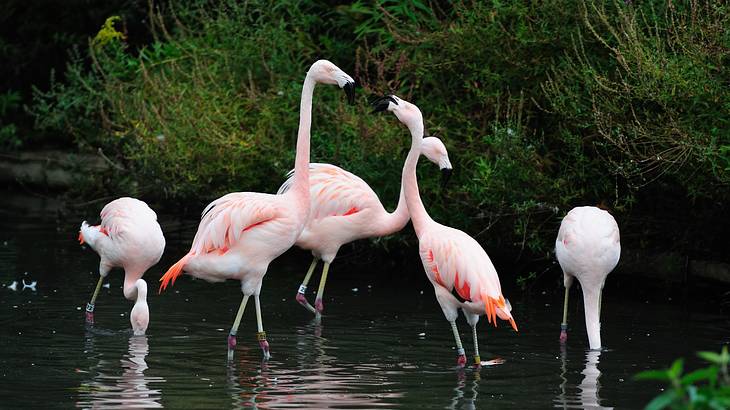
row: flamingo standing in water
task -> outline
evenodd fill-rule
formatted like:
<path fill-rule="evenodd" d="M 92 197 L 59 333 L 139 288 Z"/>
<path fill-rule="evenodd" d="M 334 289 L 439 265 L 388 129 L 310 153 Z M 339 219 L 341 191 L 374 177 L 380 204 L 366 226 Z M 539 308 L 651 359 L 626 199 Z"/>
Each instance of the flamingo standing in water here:
<path fill-rule="evenodd" d="M 385 111 L 392 111 L 400 121 L 408 127 L 412 137 L 411 147 L 403 171 L 405 197 L 415 231 L 419 241 L 419 253 L 427 276 L 434 288 L 437 300 L 451 326 L 457 347 L 457 365 L 464 366 L 466 362 L 465 350 L 462 345 L 456 323 L 459 307 L 463 312 L 473 332 L 475 364 L 478 366 L 492 362 L 482 362 L 479 354 L 476 327 L 480 315 L 486 313 L 488 321 L 497 325 L 497 317 L 510 323 L 513 329 L 517 332 L 517 326 L 511 314 L 511 307 L 508 300 L 502 295 L 499 277 L 490 259 L 478 242 L 464 232 L 435 222 L 428 214 L 421 200 L 417 184 L 416 167 L 420 154 L 424 131 L 423 117 L 417 106 L 392 95 L 374 101 L 374 112 Z M 463 302 L 452 294 L 454 289 Z"/>
<path fill-rule="evenodd" d="M 601 349 L 600 325 L 601 296 L 606 277 L 616 266 L 620 257 L 620 235 L 616 221 L 607 211 L 591 206 L 573 208 L 562 220 L 555 246 L 556 255 L 564 274 L 564 283 L 565 289 L 563 319 L 561 326 L 560 342 L 564 344 L 567 339 L 567 311 L 569 291 L 575 277 L 580 282 L 583 294 L 586 327 L 590 349 Z"/>
<path fill-rule="evenodd" d="M 250 192 L 230 193 L 210 203 L 203 211 L 201 221 L 189 252 L 170 268 L 161 279 L 161 292 L 183 272 L 211 282 L 216 282 L 231 279 L 240 280 L 243 297 L 228 338 L 228 359 L 232 359 L 236 343 L 236 334 L 248 299 L 253 294 L 255 302 L 258 331 L 257 336 L 265 359 L 270 358 L 269 346 L 263 326 L 259 296 L 263 278 L 270 262 L 293 246 L 304 227 L 310 211 L 309 164 L 311 114 L 313 91 L 317 83 L 337 85 L 346 91 L 350 103 L 354 102 L 354 80 L 330 61 L 319 60 L 309 68 L 303 85 L 300 108 L 300 117 L 293 182 L 287 193 L 278 195 Z"/>
<path fill-rule="evenodd" d="M 366 182 L 357 176 L 334 165 L 315 163 L 310 165 L 310 186 L 311 208 L 309 218 L 296 243 L 298 247 L 312 251 L 313 260 L 296 296 L 296 300 L 319 318 L 323 310 L 323 294 L 330 265 L 336 256 L 340 247 L 345 244 L 360 239 L 390 235 L 403 229 L 409 219 L 402 183 L 398 205 L 394 212 L 388 213 L 381 203 L 377 195 Z M 446 148 L 441 140 L 434 136 L 423 139 L 422 152 L 429 160 L 438 165 L 447 178 L 452 169 Z M 314 308 L 307 300 L 305 294 L 309 280 L 320 258 L 325 263 L 316 298 Z M 279 194 L 287 192 L 294 182 L 292 172 L 279 190 Z"/>
<path fill-rule="evenodd" d="M 124 296 L 130 300 L 137 300 L 130 314 L 130 321 L 135 335 L 144 335 L 149 323 L 149 309 L 146 301 L 147 285 L 142 277 L 146 271 L 160 260 L 165 246 L 165 240 L 155 212 L 144 202 L 134 198 L 124 197 L 110 202 L 101 210 L 101 225 L 91 226 L 83 220 L 78 237 L 80 244 L 86 243 L 100 255 L 99 273 L 100 277 L 92 297 L 86 308 L 86 321 L 90 324 L 94 324 L 94 306 L 103 281 L 113 267 L 121 267 L 126 271 L 123 289 Z"/>

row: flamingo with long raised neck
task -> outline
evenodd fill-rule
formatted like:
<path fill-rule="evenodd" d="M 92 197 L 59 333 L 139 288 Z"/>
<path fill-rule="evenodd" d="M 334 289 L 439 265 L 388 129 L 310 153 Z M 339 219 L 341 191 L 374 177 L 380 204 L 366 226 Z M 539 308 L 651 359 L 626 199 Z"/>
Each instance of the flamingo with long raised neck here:
<path fill-rule="evenodd" d="M 357 176 L 339 167 L 330 164 L 312 163 L 310 167 L 310 186 L 311 208 L 309 218 L 296 244 L 300 248 L 312 251 L 313 260 L 296 296 L 296 300 L 319 318 L 324 309 L 323 294 L 330 266 L 342 245 L 360 239 L 390 235 L 399 231 L 405 226 L 410 218 L 405 200 L 402 182 L 397 208 L 392 213 L 387 212 L 376 194 L 367 183 Z M 435 137 L 426 137 L 421 147 L 422 153 L 432 162 L 437 164 L 447 178 L 451 170 L 451 165 L 446 148 L 441 140 Z M 323 260 L 324 264 L 314 307 L 307 300 L 305 294 L 308 283 L 319 260 Z M 292 172 L 290 177 L 279 189 L 280 194 L 287 192 L 294 183 Z"/>
<path fill-rule="evenodd" d="M 411 134 L 412 142 L 403 171 L 405 198 L 416 234 L 419 240 L 419 253 L 427 276 L 433 286 L 437 300 L 452 329 L 457 349 L 457 365 L 464 366 L 467 361 L 456 323 L 459 307 L 463 311 L 473 333 L 475 363 L 478 366 L 483 364 L 479 354 L 476 326 L 481 315 L 486 314 L 488 321 L 497 325 L 497 317 L 509 322 L 516 332 L 517 326 L 511 314 L 511 307 L 507 299 L 503 296 L 498 275 L 490 259 L 478 242 L 464 232 L 435 222 L 426 211 L 420 197 L 416 174 L 416 166 L 420 155 L 424 132 L 424 124 L 422 115 L 418 107 L 391 94 L 374 102 L 374 112 L 385 111 L 392 111 L 400 121 L 407 126 Z M 453 295 L 454 290 L 462 300 Z"/>
<path fill-rule="evenodd" d="M 181 274 L 186 273 L 213 283 L 229 279 L 240 280 L 243 297 L 228 338 L 228 359 L 232 359 L 236 343 L 236 336 L 245 307 L 250 296 L 254 295 L 258 330 L 257 337 L 265 359 L 270 357 L 269 346 L 263 326 L 259 296 L 263 278 L 271 261 L 293 246 L 305 225 L 310 209 L 309 168 L 310 137 L 312 98 L 315 85 L 319 83 L 337 85 L 345 90 L 351 103 L 354 99 L 354 80 L 330 61 L 319 60 L 310 67 L 303 84 L 300 108 L 300 117 L 293 182 L 290 190 L 282 195 L 248 192 L 230 193 L 210 203 L 203 211 L 201 221 L 189 252 L 170 268 L 161 279 L 160 292 Z"/>
<path fill-rule="evenodd" d="M 567 308 L 570 288 L 575 277 L 580 282 L 583 295 L 586 327 L 590 349 L 601 349 L 600 323 L 601 297 L 606 277 L 616 266 L 620 258 L 620 235 L 618 226 L 614 218 L 607 211 L 591 206 L 573 208 L 562 220 L 555 246 L 556 256 L 563 271 L 565 291 L 563 315 L 560 337 L 561 344 L 567 341 Z"/>
<path fill-rule="evenodd" d="M 81 226 L 78 239 L 81 244 L 87 244 L 100 255 L 99 273 L 100 277 L 91 299 L 86 308 L 86 321 L 90 324 L 94 324 L 94 315 L 95 303 L 104 279 L 113 267 L 122 267 L 125 272 L 123 291 L 125 297 L 136 302 L 129 317 L 135 334 L 144 334 L 149 324 L 149 309 L 146 302 L 147 286 L 142 277 L 146 271 L 160 260 L 165 246 L 165 240 L 155 212 L 144 202 L 133 198 L 123 197 L 110 202 L 101 210 L 101 225 L 91 226 L 84 220 Z"/>

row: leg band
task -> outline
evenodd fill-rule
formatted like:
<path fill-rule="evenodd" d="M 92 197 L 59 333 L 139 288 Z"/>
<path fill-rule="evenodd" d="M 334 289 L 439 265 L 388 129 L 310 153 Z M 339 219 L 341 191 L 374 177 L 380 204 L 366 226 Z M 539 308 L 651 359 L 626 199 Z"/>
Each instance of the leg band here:
<path fill-rule="evenodd" d="M 266 341 L 266 332 L 264 331 L 260 331 L 262 332 L 257 332 L 256 335 L 258 341 Z"/>

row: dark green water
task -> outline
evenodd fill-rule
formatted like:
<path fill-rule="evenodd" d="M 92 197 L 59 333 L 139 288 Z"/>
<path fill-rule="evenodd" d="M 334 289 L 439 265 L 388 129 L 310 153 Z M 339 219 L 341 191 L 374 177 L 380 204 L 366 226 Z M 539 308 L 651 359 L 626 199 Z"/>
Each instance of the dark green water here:
<path fill-rule="evenodd" d="M 295 292 L 310 261 L 303 252 L 290 252 L 273 264 L 264 282 L 262 300 L 264 321 L 274 358 L 264 364 L 255 337 L 255 316 L 251 302 L 241 325 L 234 363 L 226 362 L 226 336 L 241 297 L 237 283 L 211 284 L 184 277 L 166 294 L 156 295 L 157 277 L 187 249 L 197 222 L 159 214 L 169 244 L 162 262 L 144 276 L 150 285 L 151 324 L 147 336 L 133 337 L 128 329 L 131 304 L 121 296 L 122 272 L 113 272 L 96 305 L 96 327 L 85 327 L 83 310 L 97 279 L 98 257 L 75 241 L 80 220 L 94 220 L 100 206 L 77 211 L 56 202 L 4 195 L 0 214 L 0 408 L 234 408 L 491 408 L 518 409 L 565 408 L 640 408 L 661 390 L 659 385 L 631 380 L 639 370 L 666 366 L 678 356 L 691 356 L 695 350 L 716 350 L 730 339 L 730 320 L 710 305 L 656 297 L 645 299 L 608 286 L 604 297 L 603 338 L 608 350 L 588 353 L 578 291 L 572 294 L 570 339 L 562 351 L 558 339 L 563 289 L 552 289 L 527 296 L 513 291 L 510 295 L 520 332 L 479 324 L 482 359 L 504 358 L 506 363 L 493 367 L 456 369 L 451 332 L 424 276 L 407 278 L 390 264 L 334 262 L 326 292 L 326 315 L 319 325 L 294 300 Z M 37 281 L 37 291 L 6 288 L 12 281 Z M 469 327 L 461 317 L 459 324 L 468 356 L 472 347 Z M 503 283 L 514 283 L 514 279 L 502 274 Z M 414 249 L 412 265 L 419 265 Z"/>

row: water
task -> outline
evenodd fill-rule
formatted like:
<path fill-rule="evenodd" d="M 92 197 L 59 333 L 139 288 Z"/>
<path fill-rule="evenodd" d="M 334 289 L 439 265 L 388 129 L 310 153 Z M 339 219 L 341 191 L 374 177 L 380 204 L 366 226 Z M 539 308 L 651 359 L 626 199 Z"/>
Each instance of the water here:
<path fill-rule="evenodd" d="M 501 357 L 507 362 L 492 367 L 456 369 L 452 335 L 424 276 L 403 273 L 399 264 L 371 262 L 357 264 L 345 254 L 342 261 L 333 265 L 325 297 L 326 315 L 318 324 L 292 298 L 310 261 L 304 252 L 290 252 L 272 265 L 262 291 L 262 308 L 273 357 L 264 364 L 255 337 L 255 313 L 251 302 L 240 327 L 234 363 L 226 363 L 226 336 L 241 298 L 237 283 L 211 284 L 185 277 L 163 295 L 156 295 L 156 278 L 186 250 L 197 222 L 192 218 L 181 220 L 159 213 L 169 243 L 162 261 L 144 276 L 150 285 L 151 324 L 146 337 L 131 336 L 128 317 L 132 304 L 121 296 L 122 272 L 113 271 L 96 304 L 96 327 L 86 328 L 82 312 L 97 280 L 98 257 L 75 242 L 79 221 L 93 218 L 100 205 L 77 208 L 54 201 L 7 195 L 2 198 L 0 234 L 0 408 L 232 408 L 499 408 L 510 409 L 573 408 L 639 408 L 660 392 L 661 385 L 632 381 L 632 375 L 644 369 L 664 367 L 677 357 L 687 356 L 690 367 L 699 363 L 691 358 L 695 350 L 716 350 L 730 339 L 730 321 L 715 307 L 698 298 L 668 300 L 667 294 L 650 289 L 643 294 L 635 290 L 631 279 L 609 278 L 604 299 L 603 339 L 608 347 L 604 352 L 588 352 L 578 291 L 572 292 L 571 327 L 567 348 L 561 350 L 558 339 L 563 289 L 554 286 L 527 295 L 509 291 L 520 331 L 517 335 L 503 323 L 496 330 L 482 321 L 479 327 L 482 360 Z M 468 356 L 473 350 L 468 324 L 461 317 L 459 323 Z M 12 281 L 38 281 L 37 291 L 6 288 Z M 419 266 L 415 251 L 406 265 Z"/>

